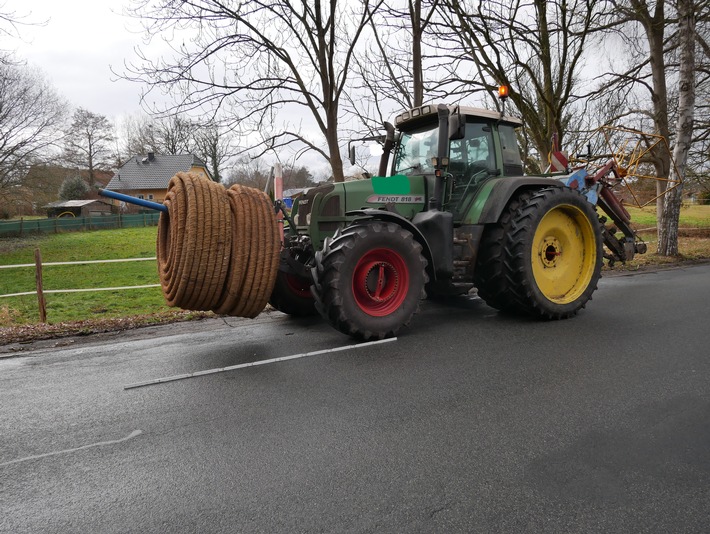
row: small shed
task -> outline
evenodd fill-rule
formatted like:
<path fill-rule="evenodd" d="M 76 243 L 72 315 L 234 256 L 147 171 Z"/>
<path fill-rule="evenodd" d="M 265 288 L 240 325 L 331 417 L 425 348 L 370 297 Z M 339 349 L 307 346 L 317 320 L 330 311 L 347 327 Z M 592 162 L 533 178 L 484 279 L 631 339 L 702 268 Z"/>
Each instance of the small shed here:
<path fill-rule="evenodd" d="M 112 215 L 112 208 L 111 204 L 102 200 L 90 200 L 74 200 L 53 202 L 45 206 L 49 218 L 72 216 L 75 217 L 94 217 Z"/>

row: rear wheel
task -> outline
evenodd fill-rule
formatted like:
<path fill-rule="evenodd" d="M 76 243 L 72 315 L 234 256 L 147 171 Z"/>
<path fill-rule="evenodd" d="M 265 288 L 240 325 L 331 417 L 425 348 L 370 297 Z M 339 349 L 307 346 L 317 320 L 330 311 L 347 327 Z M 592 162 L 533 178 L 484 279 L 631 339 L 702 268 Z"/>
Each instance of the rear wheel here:
<path fill-rule="evenodd" d="M 507 259 L 506 237 L 510 230 L 515 216 L 519 209 L 528 202 L 533 193 L 532 191 L 523 191 L 512 198 L 500 216 L 498 223 L 487 226 L 482 238 L 477 257 L 477 263 L 474 273 L 474 284 L 480 297 L 490 306 L 503 311 L 512 310 L 517 305 L 511 300 L 510 283 L 505 271 L 505 263 Z"/>
<path fill-rule="evenodd" d="M 395 335 L 403 326 L 407 325 L 418 309 L 420 299 L 425 298 L 424 287 L 427 280 L 426 269 L 427 261 L 423 258 L 421 245 L 415 241 L 411 233 L 395 224 L 378 221 L 358 223 L 345 229 L 331 241 L 327 241 L 323 251 L 316 255 L 316 266 L 314 272 L 317 309 L 335 328 L 348 335 L 365 340 L 381 339 Z"/>
<path fill-rule="evenodd" d="M 538 191 L 527 199 L 516 212 L 504 237 L 506 254 L 504 273 L 509 282 L 506 293 L 506 308 L 549 319 L 559 319 L 572 316 L 590 300 L 600 277 L 603 254 L 600 226 L 595 210 L 580 193 L 567 188 L 549 188 Z"/>

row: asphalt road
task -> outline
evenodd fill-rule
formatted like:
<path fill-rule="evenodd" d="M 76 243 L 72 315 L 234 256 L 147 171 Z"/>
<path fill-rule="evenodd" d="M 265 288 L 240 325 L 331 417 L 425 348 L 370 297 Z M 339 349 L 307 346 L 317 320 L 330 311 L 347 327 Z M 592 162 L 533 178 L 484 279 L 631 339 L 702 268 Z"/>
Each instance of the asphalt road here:
<path fill-rule="evenodd" d="M 48 532 L 444 532 L 708 532 L 710 522 L 710 265 L 689 268 L 603 279 L 592 303 L 573 320 L 543 323 L 501 316 L 474 298 L 450 304 L 427 302 L 413 323 L 396 341 L 127 390 L 123 386 L 165 377 L 344 346 L 353 342 L 317 320 L 295 321 L 275 312 L 252 321 L 232 319 L 170 326 L 105 337 L 60 342 L 61 346 L 30 349 L 21 357 L 0 360 L 0 532 Z"/>

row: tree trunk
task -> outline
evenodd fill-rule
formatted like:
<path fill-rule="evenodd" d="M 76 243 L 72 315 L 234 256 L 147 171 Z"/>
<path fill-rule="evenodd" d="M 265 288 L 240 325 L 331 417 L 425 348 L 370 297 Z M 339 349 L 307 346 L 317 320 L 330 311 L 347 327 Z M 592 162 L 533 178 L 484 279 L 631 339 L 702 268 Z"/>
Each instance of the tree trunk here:
<path fill-rule="evenodd" d="M 95 181 L 94 157 L 93 159 L 94 152 L 94 147 L 92 141 L 91 136 L 89 136 L 88 165 L 88 178 L 90 189 L 93 192 Z"/>
<path fill-rule="evenodd" d="M 328 127 L 326 133 L 326 139 L 328 147 L 329 160 L 333 175 L 334 182 L 344 182 L 344 177 L 343 162 L 341 156 L 338 135 L 338 122 L 336 113 L 330 112 L 328 118 Z"/>
<path fill-rule="evenodd" d="M 335 142 L 336 146 L 335 151 L 331 151 L 331 166 L 333 173 L 333 178 L 334 182 L 344 182 L 344 177 L 343 162 L 339 151 L 339 147 L 336 140 Z M 328 144 L 331 145 L 331 141 L 329 140 Z"/>
<path fill-rule="evenodd" d="M 550 30 L 547 15 L 547 0 L 535 0 L 535 6 L 539 26 L 540 38 L 540 56 L 542 67 L 542 94 L 540 95 L 540 103 L 543 109 L 539 110 L 545 118 L 545 139 L 541 139 L 539 146 L 543 148 L 544 152 L 539 155 L 542 157 L 541 167 L 546 168 L 549 162 L 548 158 L 552 148 L 551 140 L 554 134 L 559 133 L 556 129 L 556 115 L 552 68 L 552 54 Z"/>
<path fill-rule="evenodd" d="M 423 81 L 422 52 L 422 32 L 421 9 L 421 0 L 415 0 L 413 4 L 410 1 L 410 19 L 412 31 L 412 63 L 413 85 L 413 106 L 417 107 L 422 105 L 424 92 Z"/>
<path fill-rule="evenodd" d="M 653 7 L 653 14 L 649 9 L 650 2 L 646 0 L 631 0 L 631 4 L 637 14 L 638 20 L 643 26 L 646 33 L 649 45 L 649 59 L 652 77 L 652 89 L 651 93 L 654 124 L 659 134 L 668 142 L 670 135 L 670 130 L 668 122 L 668 101 L 666 77 L 666 68 L 664 52 L 664 43 L 666 19 L 665 14 L 665 0 L 658 0 Z M 659 179 L 667 179 L 670 171 L 670 155 L 664 150 L 660 150 L 654 156 L 654 164 L 656 175 Z M 662 196 L 657 200 L 657 226 L 659 233 L 662 219 Z M 657 195 L 664 195 L 666 181 L 657 180 Z"/>
<path fill-rule="evenodd" d="M 695 12 L 693 0 L 678 0 L 680 61 L 678 119 L 676 126 L 676 140 L 673 153 L 675 168 L 670 172 L 677 173 L 676 180 L 682 181 L 685 173 L 687 158 L 692 139 L 695 95 Z M 664 198 L 663 212 L 659 227 L 658 254 L 666 256 L 678 255 L 678 231 L 680 210 L 682 199 L 682 183 L 681 184 L 668 192 Z"/>

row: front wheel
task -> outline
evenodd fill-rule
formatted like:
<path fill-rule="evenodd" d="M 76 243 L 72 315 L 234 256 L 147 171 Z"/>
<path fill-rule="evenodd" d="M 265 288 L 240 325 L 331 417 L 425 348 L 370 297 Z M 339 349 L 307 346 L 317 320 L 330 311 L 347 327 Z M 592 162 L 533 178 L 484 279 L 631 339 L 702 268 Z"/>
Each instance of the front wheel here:
<path fill-rule="evenodd" d="M 580 193 L 567 188 L 556 187 L 541 190 L 529 197 L 515 213 L 505 236 L 506 261 L 505 268 L 508 285 L 508 302 L 514 310 L 549 319 L 562 319 L 573 315 L 590 300 L 600 278 L 603 254 L 600 225 L 594 208 Z"/>
<path fill-rule="evenodd" d="M 404 326 L 408 324 L 418 309 L 420 300 L 425 296 L 424 287 L 428 279 L 426 273 L 427 261 L 423 258 L 421 245 L 415 241 L 411 233 L 395 224 L 378 221 L 369 221 L 354 224 L 346 228 L 332 240 L 327 240 L 324 250 L 316 256 L 316 266 L 313 270 L 315 279 L 316 309 L 339 331 L 362 340 L 375 340 L 393 336 Z"/>

